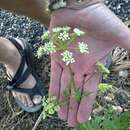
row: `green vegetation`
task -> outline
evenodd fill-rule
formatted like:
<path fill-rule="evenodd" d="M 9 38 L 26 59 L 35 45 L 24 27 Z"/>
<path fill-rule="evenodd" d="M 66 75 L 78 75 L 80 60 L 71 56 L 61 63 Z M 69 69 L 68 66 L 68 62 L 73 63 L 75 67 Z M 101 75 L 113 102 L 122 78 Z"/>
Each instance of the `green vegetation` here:
<path fill-rule="evenodd" d="M 64 91 L 64 101 L 60 102 L 58 101 L 57 97 L 52 96 L 43 98 L 43 109 L 44 107 L 42 114 L 44 119 L 51 116 L 57 112 L 58 112 L 60 108 L 70 101 L 69 100 L 70 94 L 72 95 L 74 99 L 78 102 L 85 96 L 89 96 L 92 92 L 85 92 L 83 95 L 81 92 L 81 88 L 77 87 L 74 81 L 70 65 L 76 61 L 73 56 L 73 53 L 69 51 L 69 45 L 75 43 L 76 39 L 82 36 L 86 33 L 76 28 L 72 30 L 70 27 L 59 27 L 52 29 L 52 32 L 45 33 L 42 37 L 43 40 L 46 41 L 45 45 L 40 47 L 37 53 L 38 57 L 40 57 L 45 54 L 49 54 L 59 52 L 61 52 L 62 59 L 63 61 L 69 68 L 71 76 L 71 79 L 66 88 Z M 114 111 L 112 107 L 108 107 L 110 108 L 104 109 L 104 114 L 99 116 L 94 117 L 86 123 L 82 124 L 81 124 L 76 128 L 73 130 L 129 130 L 130 114 L 130 112 L 126 112 L 119 114 L 118 114 Z M 103 79 L 107 79 L 110 73 L 110 72 L 102 63 L 98 62 L 97 63 L 97 68 L 99 72 L 103 77 Z M 87 54 L 89 53 L 89 49 L 86 43 L 84 42 L 80 42 L 79 44 L 78 42 L 78 47 L 72 49 L 79 51 L 83 54 Z M 102 93 L 106 93 L 107 91 L 112 89 L 112 85 L 110 85 L 106 83 L 100 83 L 98 86 L 99 91 Z"/>
<path fill-rule="evenodd" d="M 73 130 L 130 130 L 130 112 L 124 112 L 120 114 L 118 114 L 114 111 L 111 113 L 108 108 L 108 110 L 107 110 L 106 108 L 105 114 L 101 116 L 97 116 L 93 118 L 93 119 L 87 122 L 88 123 L 81 124 L 76 128 Z"/>

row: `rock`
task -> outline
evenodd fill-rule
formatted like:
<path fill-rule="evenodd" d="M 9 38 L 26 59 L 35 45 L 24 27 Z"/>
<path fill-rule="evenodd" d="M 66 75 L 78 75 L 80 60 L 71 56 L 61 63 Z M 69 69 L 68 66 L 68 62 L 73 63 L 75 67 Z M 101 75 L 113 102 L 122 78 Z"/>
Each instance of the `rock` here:
<path fill-rule="evenodd" d="M 108 95 L 107 96 L 113 99 L 114 99 L 114 97 L 113 93 L 108 93 Z"/>
<path fill-rule="evenodd" d="M 105 96 L 104 99 L 109 102 L 112 102 L 112 98 L 108 96 Z"/>
<path fill-rule="evenodd" d="M 93 112 L 93 114 L 95 114 L 99 113 L 103 111 L 103 107 L 102 106 L 98 106 L 100 107 L 94 109 Z"/>
<path fill-rule="evenodd" d="M 117 101 L 115 102 L 117 102 L 122 106 L 123 105 L 127 105 L 129 100 L 129 93 L 124 90 L 120 90 L 115 93 L 115 98 Z"/>
<path fill-rule="evenodd" d="M 123 113 L 123 108 L 119 106 L 112 106 L 112 108 L 116 111 L 121 113 L 122 111 Z"/>
<path fill-rule="evenodd" d="M 119 77 L 127 78 L 128 76 L 128 70 L 123 70 L 119 71 Z"/>

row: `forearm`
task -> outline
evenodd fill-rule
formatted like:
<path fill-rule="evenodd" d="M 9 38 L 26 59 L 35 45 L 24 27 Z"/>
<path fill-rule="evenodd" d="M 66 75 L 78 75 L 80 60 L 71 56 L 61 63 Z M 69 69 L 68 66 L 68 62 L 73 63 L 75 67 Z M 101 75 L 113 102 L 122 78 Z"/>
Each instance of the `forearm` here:
<path fill-rule="evenodd" d="M 35 19 L 39 21 L 43 24 L 47 26 L 49 26 L 50 20 L 50 15 L 48 11 L 45 10 L 48 8 L 46 8 L 48 5 L 47 0 L 10 0 L 12 1 L 6 0 L 0 0 L 0 8 L 1 8 L 15 12 L 15 13 L 25 15 Z"/>

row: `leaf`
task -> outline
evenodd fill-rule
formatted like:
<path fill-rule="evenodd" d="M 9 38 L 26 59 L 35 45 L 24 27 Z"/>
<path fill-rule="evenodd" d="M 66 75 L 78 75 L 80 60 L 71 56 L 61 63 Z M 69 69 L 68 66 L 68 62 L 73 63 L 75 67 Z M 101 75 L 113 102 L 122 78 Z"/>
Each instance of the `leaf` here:
<path fill-rule="evenodd" d="M 128 129 L 130 126 L 130 112 L 125 112 L 123 113 L 119 116 L 119 120 L 120 130 L 128 130 Z"/>
<path fill-rule="evenodd" d="M 105 65 L 99 62 L 96 63 L 98 64 L 96 64 L 99 72 L 103 75 L 103 79 L 107 79 L 109 74 L 110 74 L 110 73 L 109 69 L 105 67 Z"/>
<path fill-rule="evenodd" d="M 112 85 L 104 83 L 100 83 L 98 86 L 99 90 L 103 93 L 107 92 L 108 90 L 112 89 Z"/>
<path fill-rule="evenodd" d="M 75 98 L 77 102 L 80 102 L 81 98 L 81 93 L 80 88 L 79 88 L 75 90 Z"/>
<path fill-rule="evenodd" d="M 63 93 L 64 93 L 64 97 L 69 97 L 69 93 L 68 89 L 65 89 Z"/>
<path fill-rule="evenodd" d="M 82 98 L 87 97 L 92 94 L 92 92 L 86 91 L 85 91 L 82 96 Z"/>

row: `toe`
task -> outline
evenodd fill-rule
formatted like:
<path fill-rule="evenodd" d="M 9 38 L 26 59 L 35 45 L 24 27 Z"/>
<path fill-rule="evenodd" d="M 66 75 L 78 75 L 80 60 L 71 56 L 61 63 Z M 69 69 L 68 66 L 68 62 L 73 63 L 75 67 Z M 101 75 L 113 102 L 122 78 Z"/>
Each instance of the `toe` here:
<path fill-rule="evenodd" d="M 26 106 L 28 105 L 26 101 L 26 99 L 24 95 L 20 93 L 16 93 L 16 98 L 20 101 Z"/>
<path fill-rule="evenodd" d="M 27 94 L 22 94 L 18 92 L 12 92 L 13 96 L 21 102 L 26 106 L 31 107 L 33 107 L 34 104 L 33 103 L 31 100 L 30 96 L 26 95 Z"/>
<path fill-rule="evenodd" d="M 42 100 L 42 96 L 38 95 L 35 95 L 33 98 L 33 103 L 37 105 L 38 104 L 40 104 Z"/>
<path fill-rule="evenodd" d="M 29 107 L 33 107 L 34 105 L 30 97 L 31 96 L 26 95 L 25 98 L 26 98 L 27 106 Z"/>

